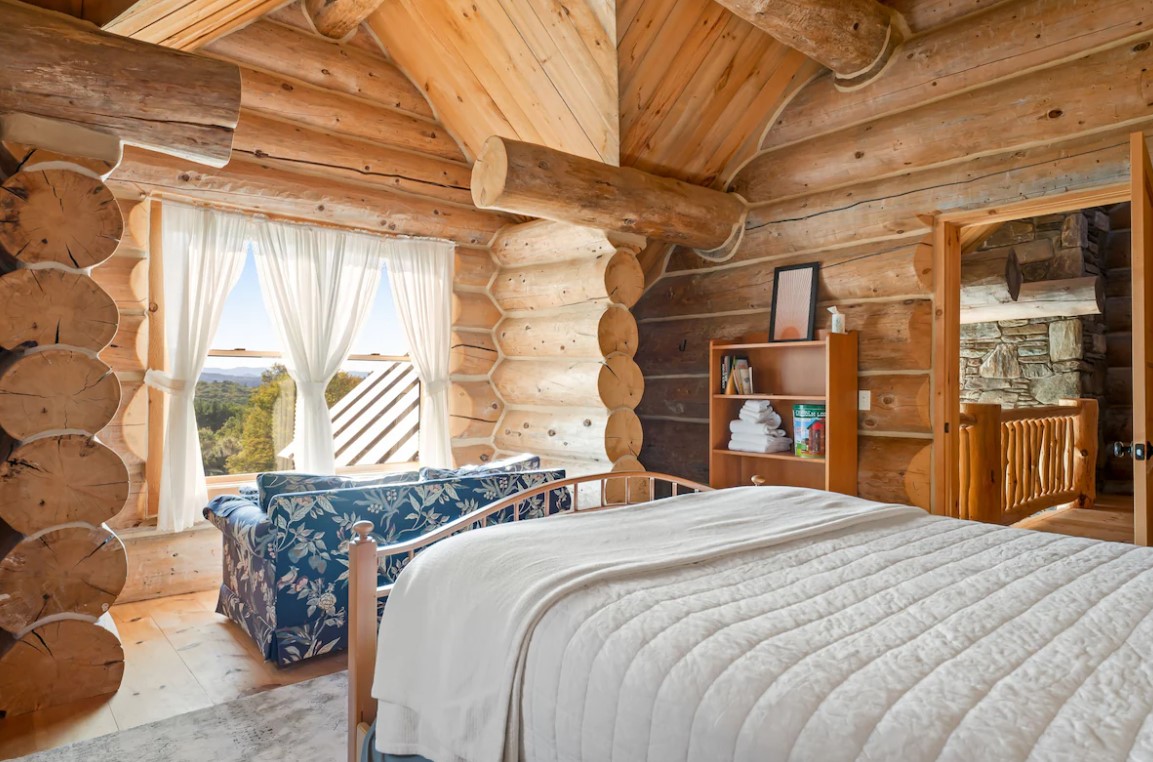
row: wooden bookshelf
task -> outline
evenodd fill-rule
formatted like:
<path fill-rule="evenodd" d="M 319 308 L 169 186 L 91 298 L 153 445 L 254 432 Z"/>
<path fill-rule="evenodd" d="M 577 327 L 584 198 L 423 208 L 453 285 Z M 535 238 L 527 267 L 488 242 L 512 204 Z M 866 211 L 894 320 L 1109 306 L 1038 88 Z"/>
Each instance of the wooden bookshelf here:
<path fill-rule="evenodd" d="M 762 477 L 768 484 L 815 488 L 853 495 L 857 493 L 857 381 L 858 339 L 856 333 L 834 334 L 817 341 L 768 343 L 710 342 L 710 484 L 715 488 L 751 485 L 754 476 Z M 727 448 L 730 437 L 729 423 L 736 418 L 744 401 L 751 400 L 769 400 L 782 418 L 782 427 L 792 439 L 794 404 L 814 403 L 826 406 L 826 452 L 824 458 L 799 458 L 792 452 L 763 454 L 732 451 Z M 746 355 L 753 370 L 753 394 L 724 394 L 721 385 L 721 358 L 726 355 Z"/>

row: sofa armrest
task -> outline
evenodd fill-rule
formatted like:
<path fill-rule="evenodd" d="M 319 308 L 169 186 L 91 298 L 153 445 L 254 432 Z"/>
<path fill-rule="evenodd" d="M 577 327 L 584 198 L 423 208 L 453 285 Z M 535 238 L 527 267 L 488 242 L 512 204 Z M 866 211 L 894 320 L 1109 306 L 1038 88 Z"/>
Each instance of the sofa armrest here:
<path fill-rule="evenodd" d="M 203 514 L 208 520 L 240 546 L 249 552 L 262 558 L 273 559 L 275 555 L 273 526 L 268 517 L 255 502 L 245 497 L 234 495 L 226 495 L 212 499 L 204 509 Z"/>

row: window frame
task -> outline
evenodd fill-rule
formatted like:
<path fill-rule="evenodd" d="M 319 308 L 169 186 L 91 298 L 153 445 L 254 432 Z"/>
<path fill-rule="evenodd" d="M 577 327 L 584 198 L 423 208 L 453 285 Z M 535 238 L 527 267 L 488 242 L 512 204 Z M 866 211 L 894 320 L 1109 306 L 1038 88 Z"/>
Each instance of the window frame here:
<path fill-rule="evenodd" d="M 206 477 L 209 499 L 228 494 L 237 494 L 239 487 L 254 483 L 258 472 L 240 474 L 226 474 Z M 411 470 L 420 464 L 415 460 L 406 462 L 352 466 L 339 466 L 336 470 L 337 475 L 360 476 L 382 475 Z M 243 348 L 232 349 L 210 349 L 206 357 L 246 358 L 257 359 L 283 359 L 284 353 L 278 351 L 254 350 Z M 368 354 L 350 354 L 345 361 L 368 362 L 412 362 L 410 355 L 388 355 L 377 353 Z"/>

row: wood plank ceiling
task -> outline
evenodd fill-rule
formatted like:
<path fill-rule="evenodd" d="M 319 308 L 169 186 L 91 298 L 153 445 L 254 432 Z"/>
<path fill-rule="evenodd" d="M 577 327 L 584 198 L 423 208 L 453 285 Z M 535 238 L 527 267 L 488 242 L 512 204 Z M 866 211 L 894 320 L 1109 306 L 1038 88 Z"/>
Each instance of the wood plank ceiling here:
<path fill-rule="evenodd" d="M 438 0 L 386 0 L 367 22 L 392 58 L 415 80 L 472 158 L 476 156 L 486 137 L 494 135 L 536 143 L 613 164 L 618 162 L 619 144 L 616 55 L 607 0 Z"/>
<path fill-rule="evenodd" d="M 621 164 L 703 185 L 721 185 L 737 164 L 753 154 L 766 127 L 785 99 L 820 70 L 814 62 L 780 43 L 711 0 L 618 0 L 617 13 L 621 125 Z"/>

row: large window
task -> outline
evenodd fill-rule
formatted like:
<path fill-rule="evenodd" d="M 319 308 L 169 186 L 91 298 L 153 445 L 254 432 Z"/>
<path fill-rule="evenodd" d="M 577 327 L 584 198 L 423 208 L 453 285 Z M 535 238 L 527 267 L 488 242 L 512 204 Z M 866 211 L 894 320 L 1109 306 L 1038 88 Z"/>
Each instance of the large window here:
<path fill-rule="evenodd" d="M 237 475 L 294 468 L 293 457 L 296 389 L 284 365 L 276 332 L 263 302 L 253 254 L 250 250 L 239 282 L 226 301 L 220 324 L 196 391 L 195 406 L 206 476 L 215 481 L 225 481 Z M 329 385 L 325 393 L 333 421 L 334 443 L 338 469 L 352 471 L 383 469 L 416 459 L 419 421 L 419 382 L 407 355 L 407 344 L 396 315 L 385 271 L 370 314 L 348 360 Z"/>

